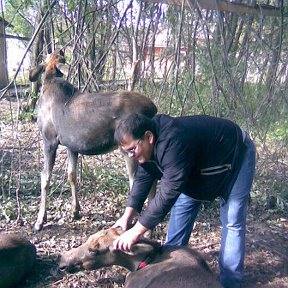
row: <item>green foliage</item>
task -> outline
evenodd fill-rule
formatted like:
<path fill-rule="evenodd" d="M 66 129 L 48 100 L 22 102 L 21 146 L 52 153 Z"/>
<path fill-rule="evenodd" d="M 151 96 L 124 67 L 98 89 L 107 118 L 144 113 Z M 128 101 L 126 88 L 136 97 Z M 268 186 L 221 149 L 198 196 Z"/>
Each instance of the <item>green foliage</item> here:
<path fill-rule="evenodd" d="M 24 122 L 28 121 L 26 122 L 32 122 L 36 121 L 37 117 L 37 113 L 35 109 L 28 107 L 30 106 L 26 106 L 26 109 L 22 111 L 19 115 L 19 120 Z"/>
<path fill-rule="evenodd" d="M 94 178 L 95 176 L 97 182 L 100 186 L 99 187 L 100 191 L 108 189 L 108 190 L 113 192 L 112 193 L 113 197 L 115 197 L 119 195 L 123 195 L 125 198 L 127 195 L 127 191 L 129 190 L 128 183 L 129 183 L 127 178 L 123 174 L 119 174 L 119 171 L 115 170 L 111 167 L 100 167 L 100 166 L 94 168 Z"/>
<path fill-rule="evenodd" d="M 19 116 L 19 120 L 23 121 L 27 121 L 30 122 L 35 120 L 36 118 L 36 112 L 34 111 L 26 111 L 22 113 Z"/>
<path fill-rule="evenodd" d="M 8 197 L 8 198 L 1 196 L 0 197 L 0 221 L 3 221 L 8 222 L 17 218 L 17 209 L 15 209 L 15 204 L 16 206 L 15 199 Z"/>
<path fill-rule="evenodd" d="M 124 159 L 118 159 L 119 162 L 113 164 L 109 160 L 102 162 L 104 163 L 99 163 L 97 156 L 93 157 L 85 157 L 82 161 L 83 165 L 82 166 L 82 178 L 84 182 L 88 180 L 92 182 L 92 186 L 94 186 L 93 191 L 96 189 L 100 192 L 107 190 L 111 191 L 111 195 L 114 197 L 118 196 L 122 197 L 126 197 L 127 193 L 129 189 L 129 183 L 128 178 L 125 171 L 120 165 L 124 164 Z M 91 166 L 91 162 L 94 164 Z"/>
<path fill-rule="evenodd" d="M 281 141 L 287 148 L 288 146 L 288 120 L 286 116 L 286 119 L 284 114 L 283 116 L 283 121 L 277 121 L 271 125 L 271 131 L 269 134 L 269 139 L 272 141 L 278 142 Z"/>
<path fill-rule="evenodd" d="M 1 168 L 0 175 L 0 180 L 1 178 L 0 187 L 0 197 L 1 195 L 0 201 L 1 203 L 1 200 L 5 200 L 9 195 L 9 181 L 10 183 L 9 177 L 6 170 L 5 173 L 4 173 Z M 2 161 L 4 160 L 3 158 Z"/>
<path fill-rule="evenodd" d="M 8 27 L 8 31 L 11 33 L 22 36 L 30 37 L 32 32 L 34 28 L 35 11 L 35 7 L 38 1 L 28 0 L 10 0 L 5 2 L 5 17 L 7 21 L 11 23 L 15 27 Z"/>
<path fill-rule="evenodd" d="M 78 6 L 76 2 L 77 1 L 73 1 L 70 0 L 66 1 L 66 4 L 69 12 L 73 12 L 77 7 Z"/>

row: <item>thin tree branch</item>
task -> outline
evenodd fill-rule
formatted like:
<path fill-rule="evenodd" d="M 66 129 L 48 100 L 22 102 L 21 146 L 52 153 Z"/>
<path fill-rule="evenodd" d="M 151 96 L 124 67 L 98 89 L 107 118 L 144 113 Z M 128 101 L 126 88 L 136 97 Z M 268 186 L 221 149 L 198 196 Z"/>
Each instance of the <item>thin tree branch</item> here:
<path fill-rule="evenodd" d="M 46 12 L 34 33 L 29 43 L 28 44 L 23 56 L 13 78 L 7 86 L 1 90 L 0 91 L 1 95 L 0 96 L 0 100 L 2 99 L 9 89 L 13 83 L 16 79 L 22 65 L 26 56 L 36 37 L 46 20 L 50 12 L 57 2 L 58 1 L 54 0 Z"/>

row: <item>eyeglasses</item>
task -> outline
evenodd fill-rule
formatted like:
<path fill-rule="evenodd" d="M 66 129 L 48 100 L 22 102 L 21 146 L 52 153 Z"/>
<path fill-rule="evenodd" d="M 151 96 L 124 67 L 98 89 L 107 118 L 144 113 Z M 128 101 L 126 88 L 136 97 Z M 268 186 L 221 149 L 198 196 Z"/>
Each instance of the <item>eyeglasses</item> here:
<path fill-rule="evenodd" d="M 132 147 L 128 149 L 124 150 L 123 148 L 123 150 L 128 156 L 129 157 L 133 157 L 135 156 L 135 152 L 137 148 L 139 143 L 141 140 L 142 139 L 139 139 L 136 144 Z"/>

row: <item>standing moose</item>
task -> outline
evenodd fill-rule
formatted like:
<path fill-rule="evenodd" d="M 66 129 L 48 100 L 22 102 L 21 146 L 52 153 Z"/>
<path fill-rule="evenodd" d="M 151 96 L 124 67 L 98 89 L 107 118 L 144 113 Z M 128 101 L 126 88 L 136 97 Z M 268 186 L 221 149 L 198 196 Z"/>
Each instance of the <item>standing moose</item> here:
<path fill-rule="evenodd" d="M 52 170 L 55 162 L 57 146 L 60 144 L 67 147 L 68 155 L 68 180 L 71 186 L 72 194 L 72 211 L 74 219 L 79 218 L 80 205 L 77 197 L 76 184 L 76 166 L 79 153 L 86 155 L 97 155 L 109 152 L 117 148 L 114 138 L 114 132 L 117 121 L 127 114 L 133 112 L 142 113 L 148 117 L 153 117 L 157 112 L 157 108 L 150 99 L 138 93 L 132 92 L 82 93 L 70 83 L 62 78 L 65 66 L 65 59 L 63 53 L 55 51 L 47 57 L 46 61 L 37 67 L 30 70 L 29 78 L 31 82 L 36 81 L 43 72 L 44 78 L 40 97 L 38 103 L 38 115 L 37 122 L 43 138 L 44 144 L 44 168 L 41 174 L 41 202 L 37 220 L 33 228 L 37 231 L 41 230 L 46 219 L 46 201 Z M 131 187 L 136 166 L 133 159 L 126 156 L 125 159 Z"/>

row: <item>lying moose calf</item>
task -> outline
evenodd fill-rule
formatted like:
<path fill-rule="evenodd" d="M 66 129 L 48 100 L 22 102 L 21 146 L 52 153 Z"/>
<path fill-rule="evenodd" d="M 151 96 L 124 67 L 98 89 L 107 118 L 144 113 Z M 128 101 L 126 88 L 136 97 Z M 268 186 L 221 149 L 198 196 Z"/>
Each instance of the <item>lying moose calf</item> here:
<path fill-rule="evenodd" d="M 168 288 L 173 288 L 178 287 L 185 288 L 206 288 L 210 287 L 216 288 L 221 286 L 214 274 L 213 274 L 204 260 L 197 252 L 190 248 L 184 247 L 163 248 L 160 244 L 147 239 L 143 239 L 133 246 L 131 253 L 126 253 L 120 250 L 113 249 L 113 241 L 122 233 L 121 229 L 110 228 L 106 230 L 100 231 L 90 236 L 86 243 L 62 254 L 59 266 L 61 270 L 65 270 L 69 272 L 74 272 L 85 269 L 92 270 L 106 266 L 119 265 L 133 271 L 126 276 L 125 288 L 159 288 L 163 287 Z"/>
<path fill-rule="evenodd" d="M 21 281 L 31 270 L 35 262 L 36 258 L 36 247 L 25 238 L 19 235 L 13 234 L 0 233 L 0 288 L 4 288 L 13 287 Z"/>

